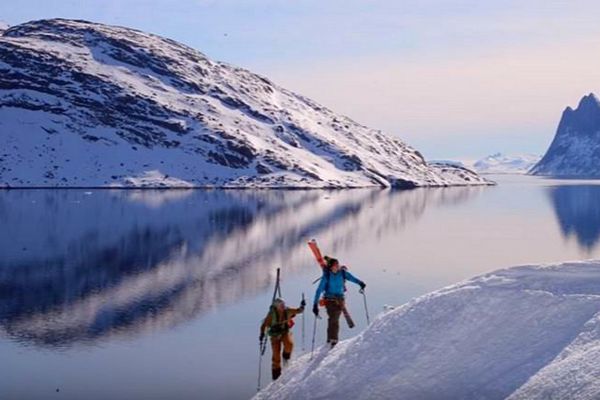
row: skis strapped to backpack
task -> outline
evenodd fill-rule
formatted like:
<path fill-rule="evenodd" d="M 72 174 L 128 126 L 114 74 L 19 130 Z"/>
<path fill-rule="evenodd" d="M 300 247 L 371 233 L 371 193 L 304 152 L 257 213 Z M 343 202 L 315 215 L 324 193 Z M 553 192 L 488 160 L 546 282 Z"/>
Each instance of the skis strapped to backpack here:
<path fill-rule="evenodd" d="M 327 271 L 327 264 L 317 244 L 316 239 L 313 239 L 308 242 L 308 245 L 321 269 L 324 276 Z M 345 300 L 342 303 L 342 311 L 345 319 L 349 328 L 354 328 L 355 324 L 350 315 L 345 304 Z M 345 281 L 345 271 L 346 267 L 344 266 L 341 270 Z M 324 306 L 325 304 L 320 302 L 319 305 Z M 324 278 L 322 276 L 319 280 Z"/>
<path fill-rule="evenodd" d="M 313 254 L 314 255 L 317 262 L 321 267 L 322 268 L 326 268 L 326 263 L 324 258 L 322 255 L 315 239 L 313 239 L 308 242 L 308 245 Z"/>
<path fill-rule="evenodd" d="M 287 309 L 284 314 L 285 316 L 282 321 L 277 322 L 277 313 L 273 307 L 273 303 L 277 297 L 282 297 L 281 293 L 280 280 L 280 268 L 277 268 L 277 272 L 275 286 L 270 309 L 272 321 L 272 324 L 269 330 L 273 329 L 276 335 L 287 332 L 289 329 L 293 328 L 294 324 L 295 324 L 292 318 L 288 318 L 287 313 Z M 287 326 L 283 327 L 284 322 Z"/>
<path fill-rule="evenodd" d="M 273 295 L 271 304 L 275 301 L 276 297 L 281 297 L 280 278 L 280 268 L 277 268 L 277 270 L 276 281 Z"/>

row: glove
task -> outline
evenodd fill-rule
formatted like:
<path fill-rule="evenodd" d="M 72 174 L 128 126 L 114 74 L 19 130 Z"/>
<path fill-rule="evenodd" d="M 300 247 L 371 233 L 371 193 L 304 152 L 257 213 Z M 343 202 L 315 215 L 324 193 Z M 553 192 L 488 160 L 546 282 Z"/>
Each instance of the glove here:
<path fill-rule="evenodd" d="M 318 305 L 315 303 L 312 310 L 316 317 L 317 315 L 318 317 L 319 313 Z"/>
<path fill-rule="evenodd" d="M 364 291 L 364 290 L 366 286 L 367 285 L 363 282 L 360 282 L 359 287 L 360 285 L 360 290 L 363 291 Z"/>
<path fill-rule="evenodd" d="M 300 308 L 304 309 L 306 304 L 305 300 L 303 299 L 300 304 Z"/>

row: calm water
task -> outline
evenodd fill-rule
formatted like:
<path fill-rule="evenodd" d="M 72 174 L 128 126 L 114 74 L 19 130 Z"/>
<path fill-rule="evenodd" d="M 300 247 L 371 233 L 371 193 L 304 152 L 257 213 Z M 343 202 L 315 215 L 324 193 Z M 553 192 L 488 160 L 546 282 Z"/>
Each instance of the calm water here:
<path fill-rule="evenodd" d="M 385 305 L 398 305 L 415 296 L 484 272 L 517 264 L 600 258 L 600 187 L 594 181 L 559 181 L 520 176 L 494 176 L 500 185 L 487 188 L 449 188 L 394 192 L 377 190 L 325 191 L 211 191 L 13 190 L 0 193 L 0 398 L 113 399 L 225 399 L 248 398 L 256 392 L 258 359 L 258 326 L 268 308 L 276 267 L 283 268 L 282 291 L 289 304 L 299 303 L 302 291 L 311 299 L 316 288 L 310 283 L 320 275 L 305 242 L 315 236 L 326 254 L 335 255 L 366 283 L 371 317 L 382 311 Z M 353 285 L 349 291 L 349 307 L 358 326 L 351 331 L 343 324 L 344 338 L 358 333 L 366 325 L 361 296 Z M 294 330 L 297 354 L 302 352 L 302 318 L 298 316 Z M 305 347 L 309 349 L 313 318 L 307 314 Z M 269 349 L 263 361 L 263 378 L 269 378 Z M 324 342 L 325 323 L 320 321 L 317 342 Z"/>

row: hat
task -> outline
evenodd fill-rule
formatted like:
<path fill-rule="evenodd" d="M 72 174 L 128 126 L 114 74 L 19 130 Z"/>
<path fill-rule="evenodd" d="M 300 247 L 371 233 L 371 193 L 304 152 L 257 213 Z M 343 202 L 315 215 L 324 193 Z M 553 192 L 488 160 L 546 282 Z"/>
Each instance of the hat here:
<path fill-rule="evenodd" d="M 335 258 L 327 256 L 324 257 L 324 258 L 327 264 L 327 268 L 331 268 L 334 264 L 338 263 L 339 265 L 339 261 Z"/>
<path fill-rule="evenodd" d="M 276 307 L 280 305 L 285 305 L 285 302 L 283 298 L 278 297 L 273 301 L 272 305 Z"/>

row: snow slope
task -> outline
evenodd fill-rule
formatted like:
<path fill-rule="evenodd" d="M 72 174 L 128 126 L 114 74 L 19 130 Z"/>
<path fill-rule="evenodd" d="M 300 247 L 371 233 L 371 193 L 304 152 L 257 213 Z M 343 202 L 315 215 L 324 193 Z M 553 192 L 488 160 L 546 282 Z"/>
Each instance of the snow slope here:
<path fill-rule="evenodd" d="M 575 110 L 570 107 L 566 108 L 562 115 L 556 134 L 549 148 L 544 156 L 531 170 L 531 174 L 536 175 L 567 177 L 591 177 L 596 178 L 600 177 L 600 100 L 591 92 L 589 95 L 583 97 Z"/>
<path fill-rule="evenodd" d="M 107 186 L 130 187 L 359 187 L 376 186 L 393 187 L 436 186 L 489 183 L 472 172 L 448 168 L 444 171 L 429 166 L 418 152 L 394 137 L 361 125 L 306 98 L 282 88 L 265 78 L 240 68 L 210 60 L 200 52 L 168 39 L 130 29 L 74 20 L 52 19 L 31 22 L 11 27 L 0 34 L 0 139 L 4 145 L 0 152 L 0 186 L 97 187 Z"/>
<path fill-rule="evenodd" d="M 418 298 L 394 310 L 381 315 L 360 335 L 342 342 L 328 353 L 323 347 L 316 350 L 313 360 L 309 354 L 293 362 L 278 381 L 270 385 L 254 398 L 259 399 L 537 399 L 600 399 L 600 363 L 598 359 L 600 352 L 600 261 L 591 261 L 544 266 L 523 266 L 493 272 Z M 322 322 L 318 329 L 325 329 Z"/>
<path fill-rule="evenodd" d="M 524 154 L 508 155 L 500 153 L 495 153 L 477 161 L 472 164 L 472 168 L 479 173 L 502 174 L 508 173 L 509 174 L 522 174 L 526 173 L 540 160 L 541 156 L 530 154 Z"/>

